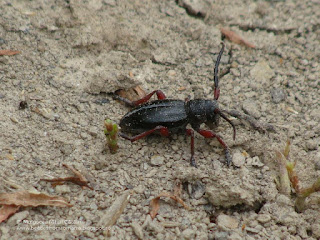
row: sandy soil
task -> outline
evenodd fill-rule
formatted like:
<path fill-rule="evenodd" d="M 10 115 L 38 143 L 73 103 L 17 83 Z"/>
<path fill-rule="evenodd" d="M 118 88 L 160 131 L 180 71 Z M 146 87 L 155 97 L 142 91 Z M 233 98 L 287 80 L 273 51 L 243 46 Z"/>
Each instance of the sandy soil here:
<path fill-rule="evenodd" d="M 19 1 L 3 0 L 0 4 L 0 49 L 18 50 L 22 53 L 12 56 L 0 56 L 0 156 L 1 192 L 16 191 L 7 182 L 14 182 L 25 189 L 66 197 L 74 206 L 70 208 L 43 207 L 24 208 L 0 225 L 0 239 L 158 239 L 320 239 L 319 195 L 315 194 L 308 199 L 307 209 L 298 214 L 294 208 L 295 195 L 286 196 L 278 192 L 275 180 L 279 174 L 274 151 L 283 149 L 287 138 L 292 139 L 291 159 L 297 161 L 297 171 L 303 186 L 309 186 L 320 174 L 320 153 L 319 149 L 320 131 L 320 39 L 320 1 L 248 1 L 204 1 L 137 1 L 95 0 Z M 102 123 L 106 117 L 118 122 L 129 109 L 108 95 L 119 88 L 129 88 L 139 84 L 148 92 L 157 89 L 163 90 L 169 98 L 185 99 L 189 95 L 193 98 L 213 98 L 213 69 L 222 41 L 227 45 L 220 66 L 221 107 L 245 112 L 260 121 L 274 124 L 276 132 L 261 133 L 235 120 L 238 136 L 233 142 L 231 126 L 223 120 L 217 130 L 231 148 L 235 165 L 229 168 L 224 163 L 223 149 L 216 140 L 206 140 L 196 134 L 196 159 L 200 168 L 196 169 L 189 165 L 190 152 L 188 139 L 183 135 L 173 135 L 171 139 L 154 136 L 132 143 L 119 139 L 119 152 L 112 155 L 106 149 Z M 73 184 L 54 186 L 39 179 L 71 175 L 61 164 L 68 163 L 91 177 L 95 190 L 83 189 Z M 163 191 L 172 192 L 177 181 L 183 184 L 182 198 L 191 209 L 187 210 L 169 199 L 161 200 L 159 213 L 153 221 L 149 214 L 149 201 Z M 105 231 L 99 230 L 110 217 L 110 205 L 129 195 L 130 199 L 116 223 Z M 220 27 L 231 29 L 256 46 L 254 49 L 232 43 L 221 36 Z M 59 225 L 48 221 L 70 220 Z M 19 108 L 21 100 L 27 103 L 27 108 Z"/>

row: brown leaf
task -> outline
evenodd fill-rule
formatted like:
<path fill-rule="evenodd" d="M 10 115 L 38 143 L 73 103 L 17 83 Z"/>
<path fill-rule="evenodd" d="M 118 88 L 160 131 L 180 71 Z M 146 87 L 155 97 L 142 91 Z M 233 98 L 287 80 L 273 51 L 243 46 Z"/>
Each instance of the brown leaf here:
<path fill-rule="evenodd" d="M 251 43 L 245 40 L 237 34 L 234 32 L 230 30 L 224 28 L 220 28 L 221 33 L 232 42 L 235 42 L 233 43 L 244 45 L 251 48 L 256 48 L 254 47 L 256 46 Z"/>
<path fill-rule="evenodd" d="M 151 212 L 150 210 L 150 215 L 152 219 L 158 214 L 158 211 L 160 207 L 159 203 L 159 199 L 162 197 L 166 197 L 170 198 L 175 201 L 181 204 L 185 209 L 189 210 L 189 208 L 180 197 L 174 195 L 170 193 L 164 192 L 162 192 L 155 198 L 151 200 L 150 204 Z"/>
<path fill-rule="evenodd" d="M 150 202 L 150 209 L 151 207 L 150 215 L 153 220 L 155 217 L 158 213 L 160 206 L 159 201 L 160 197 L 157 197 L 153 199 Z"/>
<path fill-rule="evenodd" d="M 0 223 L 4 221 L 9 217 L 15 213 L 19 210 L 20 206 L 10 205 L 3 205 L 0 209 Z"/>
<path fill-rule="evenodd" d="M 20 54 L 21 52 L 20 51 L 8 50 L 0 50 L 0 56 L 4 55 L 8 56 L 17 55 L 15 54 Z"/>
<path fill-rule="evenodd" d="M 136 87 L 124 90 L 124 89 L 117 90 L 115 93 L 120 96 L 131 101 L 135 101 L 140 99 L 147 95 L 141 86 L 136 86 Z"/>
<path fill-rule="evenodd" d="M 66 164 L 63 164 L 63 166 L 67 168 L 75 174 L 77 176 L 73 177 L 58 178 L 50 179 L 39 179 L 42 181 L 53 182 L 52 186 L 61 185 L 65 182 L 71 182 L 78 185 L 83 187 L 87 187 L 92 190 L 94 189 L 88 185 L 89 183 L 89 181 L 78 171 L 72 167 Z"/>
<path fill-rule="evenodd" d="M 33 193 L 26 191 L 22 190 L 24 191 L 19 191 L 11 193 L 0 193 L 0 205 L 11 205 L 28 207 L 47 206 L 69 207 L 73 206 L 71 205 L 73 204 L 69 204 L 65 198 L 57 196 L 52 196 L 42 193 Z"/>

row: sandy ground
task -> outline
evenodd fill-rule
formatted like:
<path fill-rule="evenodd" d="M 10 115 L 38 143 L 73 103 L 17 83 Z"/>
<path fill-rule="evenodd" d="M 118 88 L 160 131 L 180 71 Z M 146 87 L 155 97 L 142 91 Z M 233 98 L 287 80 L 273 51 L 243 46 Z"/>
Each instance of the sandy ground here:
<path fill-rule="evenodd" d="M 306 1 L 245 1 L 188 1 L 137 1 L 95 0 L 19 1 L 3 0 L 0 4 L 0 49 L 18 50 L 22 53 L 12 56 L 0 56 L 0 156 L 1 192 L 15 191 L 8 182 L 14 182 L 25 189 L 63 196 L 74 206 L 70 208 L 47 207 L 23 208 L 0 226 L 0 239 L 257 239 L 320 239 L 319 195 L 315 194 L 308 199 L 307 209 L 298 214 L 294 208 L 295 196 L 279 194 L 275 181 L 279 172 L 274 152 L 284 148 L 287 137 L 292 140 L 291 159 L 297 161 L 297 170 L 302 186 L 309 186 L 320 174 L 320 153 L 319 149 L 320 131 L 320 63 L 320 0 Z M 200 168 L 196 169 L 189 165 L 190 151 L 190 139 L 182 135 L 173 135 L 171 139 L 154 136 L 133 143 L 120 139 L 118 152 L 112 156 L 106 149 L 102 123 L 106 117 L 118 122 L 129 109 L 107 94 L 121 88 L 128 88 L 139 84 L 148 92 L 157 89 L 163 90 L 169 98 L 185 99 L 189 95 L 193 98 L 213 98 L 213 69 L 222 41 L 227 45 L 220 66 L 221 107 L 245 112 L 260 121 L 274 124 L 276 132 L 261 133 L 234 120 L 237 128 L 237 138 L 233 142 L 231 126 L 223 120 L 217 131 L 230 146 L 236 166 L 228 168 L 224 162 L 223 150 L 216 140 L 206 140 L 196 134 L 196 159 Z M 54 186 L 39 179 L 71 175 L 61 163 L 72 165 L 92 178 L 94 191 L 71 184 Z M 149 214 L 149 201 L 163 191 L 172 192 L 177 181 L 183 184 L 181 197 L 191 209 L 187 210 L 180 205 L 168 199 L 161 200 L 159 213 L 153 221 Z M 103 231 L 97 228 L 103 228 L 110 217 L 110 205 L 129 195 L 130 199 L 116 223 Z M 254 49 L 232 43 L 221 36 L 220 27 L 231 29 L 256 46 Z M 19 108 L 21 100 L 27 103 L 27 108 Z M 71 220 L 58 224 L 53 221 Z"/>

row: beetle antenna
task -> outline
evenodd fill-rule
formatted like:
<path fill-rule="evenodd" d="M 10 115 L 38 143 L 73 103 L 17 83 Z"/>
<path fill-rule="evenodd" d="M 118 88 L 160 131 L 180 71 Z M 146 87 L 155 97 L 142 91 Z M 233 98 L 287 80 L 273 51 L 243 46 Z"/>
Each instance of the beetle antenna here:
<path fill-rule="evenodd" d="M 219 83 L 218 70 L 220 69 L 218 69 L 221 58 L 222 55 L 224 50 L 224 46 L 225 46 L 223 42 L 222 43 L 222 47 L 217 58 L 214 70 L 214 99 L 217 100 L 218 100 L 220 94 Z"/>
<path fill-rule="evenodd" d="M 224 119 L 232 126 L 233 130 L 233 140 L 235 140 L 236 136 L 236 130 L 235 126 L 229 118 L 228 120 L 228 118 L 225 114 L 220 111 L 221 110 L 217 108 L 216 110 L 215 108 L 215 113 L 219 114 L 223 119 Z"/>

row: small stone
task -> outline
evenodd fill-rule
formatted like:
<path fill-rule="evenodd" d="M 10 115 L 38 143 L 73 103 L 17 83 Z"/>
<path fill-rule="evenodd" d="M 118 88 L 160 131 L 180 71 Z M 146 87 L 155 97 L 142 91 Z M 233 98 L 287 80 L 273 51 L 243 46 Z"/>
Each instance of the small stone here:
<path fill-rule="evenodd" d="M 155 155 L 151 157 L 150 165 L 151 164 L 153 166 L 160 166 L 164 164 L 164 157 L 163 157 L 159 155 Z"/>
<path fill-rule="evenodd" d="M 273 71 L 265 60 L 260 60 L 253 68 L 250 72 L 251 77 L 252 77 L 256 82 L 264 84 L 268 84 L 269 80 L 275 75 L 274 71 Z"/>
<path fill-rule="evenodd" d="M 205 186 L 201 181 L 197 180 L 197 181 L 193 183 L 189 183 L 188 186 L 188 192 L 191 198 L 195 199 L 199 199 L 204 195 L 205 191 Z"/>
<path fill-rule="evenodd" d="M 138 238 L 140 239 L 144 239 L 144 236 L 142 228 L 139 223 L 135 222 L 132 222 L 131 226 L 133 230 L 133 231 Z"/>
<path fill-rule="evenodd" d="M 228 239 L 237 240 L 241 240 L 244 238 L 242 237 L 241 237 L 239 233 L 235 232 L 233 232 L 229 237 Z"/>
<path fill-rule="evenodd" d="M 208 4 L 206 1 L 196 0 L 180 0 L 182 1 L 178 1 L 180 6 L 184 7 L 189 14 L 195 16 L 200 17 L 198 16 L 205 17 L 207 14 L 207 12 L 209 8 Z"/>
<path fill-rule="evenodd" d="M 251 99 L 247 99 L 243 102 L 242 107 L 242 108 L 246 114 L 250 115 L 257 119 L 259 119 L 261 116 L 260 107 L 257 102 Z"/>
<path fill-rule="evenodd" d="M 249 165 L 251 165 L 257 167 L 263 167 L 264 165 L 260 160 L 258 156 L 255 156 L 255 157 L 247 159 L 248 166 Z"/>
<path fill-rule="evenodd" d="M 90 210 L 96 211 L 98 208 L 99 207 L 95 204 L 97 203 L 92 202 L 90 205 Z"/>
<path fill-rule="evenodd" d="M 96 161 L 94 167 L 95 165 L 95 169 L 97 170 L 101 170 L 107 167 L 108 163 L 109 162 L 104 161 L 100 159 Z"/>
<path fill-rule="evenodd" d="M 313 236 L 317 238 L 315 239 L 320 239 L 320 225 L 319 223 L 315 223 L 311 225 L 311 228 Z"/>
<path fill-rule="evenodd" d="M 26 211 L 23 211 L 16 213 L 10 218 L 9 219 L 7 223 L 9 224 L 7 225 L 14 225 L 19 224 L 22 220 L 26 219 L 29 215 L 29 211 L 25 210 Z"/>
<path fill-rule="evenodd" d="M 315 162 L 315 168 L 316 170 L 320 170 L 320 153 L 319 151 L 316 155 Z"/>
<path fill-rule="evenodd" d="M 181 234 L 183 239 L 195 239 L 195 235 L 196 235 L 195 231 L 191 229 L 185 229 Z"/>
<path fill-rule="evenodd" d="M 229 233 L 227 232 L 222 232 L 216 231 L 214 235 L 214 239 L 217 240 L 223 240 L 228 239 Z"/>
<path fill-rule="evenodd" d="M 262 223 L 266 223 L 270 221 L 271 220 L 271 216 L 268 214 L 262 214 L 258 215 L 258 219 L 257 217 L 258 222 Z"/>
<path fill-rule="evenodd" d="M 319 149 L 318 148 L 318 142 L 316 140 L 310 139 L 306 141 L 306 148 L 310 151 Z"/>
<path fill-rule="evenodd" d="M 256 234 L 259 233 L 259 230 L 251 227 L 247 227 L 244 229 L 248 232 Z"/>
<path fill-rule="evenodd" d="M 98 132 L 100 131 L 95 127 L 90 127 L 88 131 L 88 132 L 91 136 L 96 137 Z"/>
<path fill-rule="evenodd" d="M 217 220 L 217 224 L 221 229 L 225 230 L 230 229 L 234 229 L 238 227 L 238 220 L 234 218 L 224 214 L 222 214 L 218 216 Z"/>
<path fill-rule="evenodd" d="M 0 236 L 4 237 L 4 235 L 5 235 L 9 232 L 10 228 L 5 226 L 1 226 L 0 229 L 0 234 L 1 232 Z M 2 238 L 5 239 L 7 238 Z"/>
<path fill-rule="evenodd" d="M 149 221 L 147 227 L 150 230 L 157 233 L 162 233 L 164 231 L 164 227 L 161 225 L 155 220 L 151 221 Z"/>
<path fill-rule="evenodd" d="M 135 192 L 139 194 L 143 194 L 144 190 L 145 192 L 145 187 L 143 185 L 139 185 L 135 187 L 134 190 Z"/>
<path fill-rule="evenodd" d="M 285 95 L 284 90 L 280 88 L 274 88 L 276 89 L 272 89 L 271 92 L 272 101 L 275 103 L 279 103 L 284 100 L 286 96 Z"/>
<path fill-rule="evenodd" d="M 69 186 L 67 185 L 58 185 L 55 187 L 55 191 L 60 194 L 66 193 L 70 193 L 71 191 Z"/>
<path fill-rule="evenodd" d="M 173 70 L 169 70 L 167 74 L 169 75 L 167 76 L 176 76 L 176 71 Z"/>
<path fill-rule="evenodd" d="M 243 166 L 245 163 L 245 156 L 240 152 L 236 152 L 233 154 L 233 158 L 232 161 L 234 166 L 239 167 Z"/>

